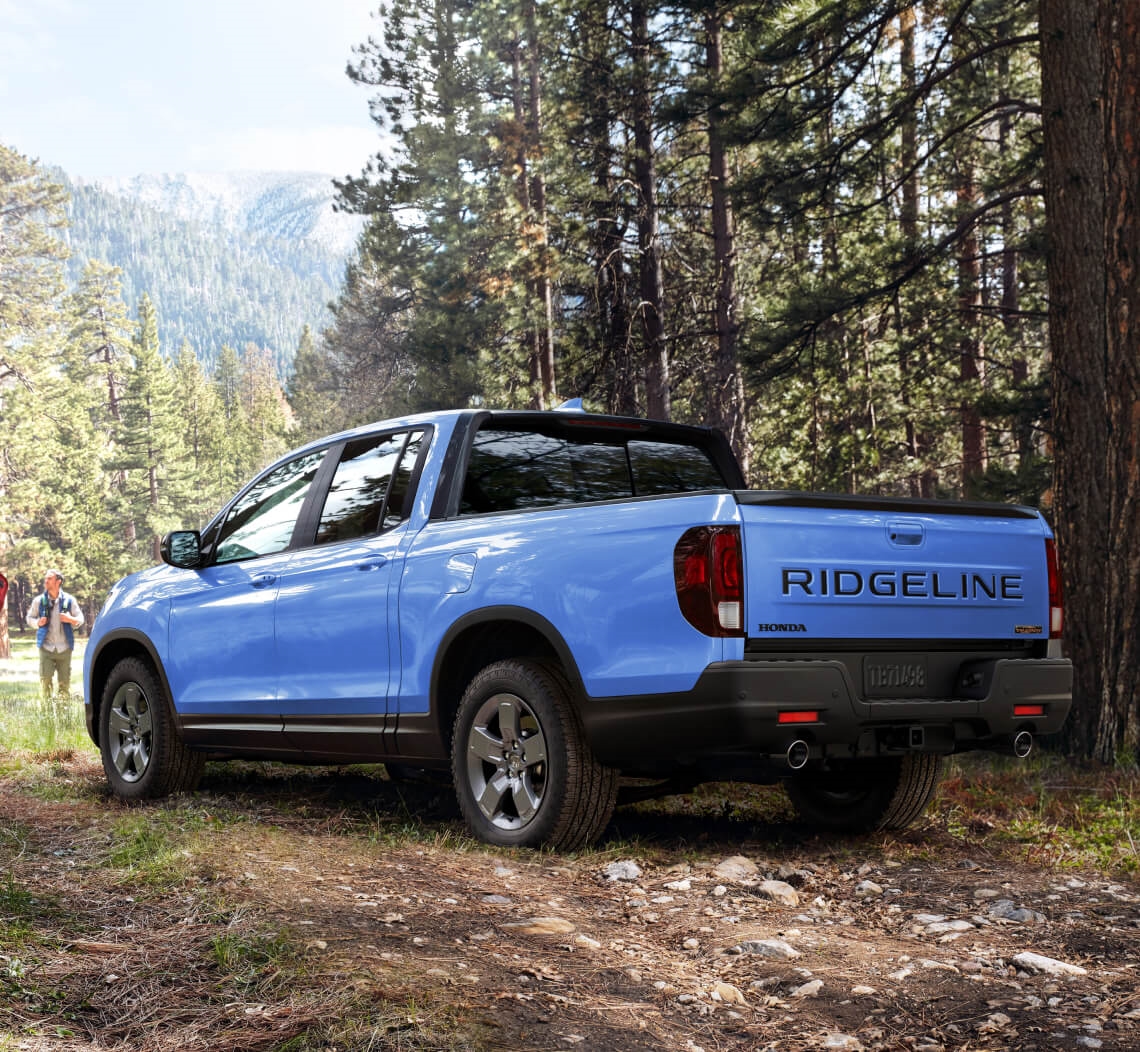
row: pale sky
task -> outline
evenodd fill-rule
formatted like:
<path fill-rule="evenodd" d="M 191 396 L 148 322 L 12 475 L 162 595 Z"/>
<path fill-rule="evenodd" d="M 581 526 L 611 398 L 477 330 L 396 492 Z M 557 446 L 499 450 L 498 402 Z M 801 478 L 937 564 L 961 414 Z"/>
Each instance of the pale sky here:
<path fill-rule="evenodd" d="M 355 46 L 380 29 L 370 16 L 378 0 L 0 0 L 0 142 L 23 154 L 82 178 L 158 173 L 264 170 L 321 172 L 337 176 L 358 175 L 381 140 L 367 113 L 370 89 L 353 84 L 343 72 Z"/>

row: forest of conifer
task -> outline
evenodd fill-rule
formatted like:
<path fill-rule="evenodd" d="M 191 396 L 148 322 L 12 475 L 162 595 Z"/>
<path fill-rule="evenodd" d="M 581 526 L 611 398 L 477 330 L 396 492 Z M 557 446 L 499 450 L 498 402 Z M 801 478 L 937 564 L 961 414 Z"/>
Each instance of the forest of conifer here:
<path fill-rule="evenodd" d="M 553 2 L 484 0 L 388 0 L 348 72 L 368 90 L 383 149 L 359 177 L 339 184 L 342 205 L 367 221 L 326 331 L 303 334 L 283 395 L 263 348 L 228 347 L 208 376 L 191 347 L 158 347 L 146 296 L 126 312 L 113 273 L 95 262 L 65 291 L 54 227 L 62 218 L 62 191 L 14 150 L 0 153 L 5 252 L 0 257 L 0 383 L 6 456 L 0 471 L 0 560 L 9 576 L 30 585 L 46 559 L 67 565 L 78 592 L 93 603 L 119 573 L 147 563 L 162 529 L 206 518 L 245 476 L 288 445 L 362 421 L 423 409 L 475 405 L 548 408 L 578 396 L 592 409 L 711 424 L 727 432 L 754 487 L 1017 501 L 1044 508 L 1061 540 L 1069 647 L 1077 667 L 1077 706 L 1065 746 L 1108 762 L 1140 750 L 1140 650 L 1134 641 L 1140 593 L 1140 354 L 1132 327 L 1140 235 L 1135 85 L 1140 44 L 1140 0 L 1072 5 L 1060 0 L 958 0 L 915 3 L 823 0 Z"/>

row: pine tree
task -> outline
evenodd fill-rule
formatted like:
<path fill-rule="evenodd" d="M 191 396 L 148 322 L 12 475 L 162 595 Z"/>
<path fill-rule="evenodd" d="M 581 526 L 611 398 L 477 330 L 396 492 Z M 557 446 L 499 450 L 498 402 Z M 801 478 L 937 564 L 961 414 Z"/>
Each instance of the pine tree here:
<path fill-rule="evenodd" d="M 194 484 L 187 496 L 186 513 L 182 520 L 188 525 L 203 525 L 230 495 L 229 474 L 224 465 L 226 428 L 224 409 L 218 389 L 207 377 L 197 356 L 188 343 L 183 343 L 175 363 L 174 372 L 175 410 L 182 432 L 186 465 Z"/>
<path fill-rule="evenodd" d="M 139 302 L 137 327 L 133 345 L 133 362 L 120 401 L 120 416 L 112 430 L 113 447 L 105 462 L 106 471 L 125 480 L 117 496 L 115 512 L 125 521 L 134 523 L 140 549 L 127 552 L 127 557 L 158 561 L 160 536 L 179 523 L 189 490 L 184 465 L 185 448 L 174 401 L 173 377 L 159 350 L 157 314 L 145 292 Z"/>
<path fill-rule="evenodd" d="M 67 345 L 67 371 L 82 399 L 77 406 L 88 412 L 106 442 L 112 442 L 123 420 L 122 398 L 131 364 L 132 342 L 132 325 L 121 296 L 120 270 L 92 259 L 85 268 L 79 286 L 68 296 L 68 312 L 71 322 Z M 133 551 L 137 535 L 137 523 L 129 515 L 120 522 L 124 550 Z M 110 487 L 117 501 L 122 499 L 127 485 L 126 473 L 122 469 L 112 472 Z"/>
<path fill-rule="evenodd" d="M 343 405 L 337 398 L 336 383 L 328 356 L 318 352 L 312 332 L 307 325 L 303 328 L 293 360 L 293 371 L 285 389 L 294 420 L 293 435 L 299 441 L 308 441 L 339 430 L 346 426 Z"/>

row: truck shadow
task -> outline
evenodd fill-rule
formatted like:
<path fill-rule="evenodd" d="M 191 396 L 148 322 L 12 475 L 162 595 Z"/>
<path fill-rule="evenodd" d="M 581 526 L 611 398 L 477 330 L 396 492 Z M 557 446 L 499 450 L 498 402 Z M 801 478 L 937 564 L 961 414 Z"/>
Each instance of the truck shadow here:
<path fill-rule="evenodd" d="M 209 764 L 196 796 L 216 806 L 256 815 L 259 820 L 289 825 L 296 820 L 347 833 L 391 827 L 426 838 L 466 834 L 452 786 L 444 774 L 396 769 L 390 773 L 382 764 L 345 767 L 301 767 L 254 761 L 228 761 Z M 611 851 L 643 845 L 670 852 L 694 847 L 733 854 L 767 845 L 776 850 L 815 841 L 817 832 L 797 821 L 779 788 L 718 783 L 701 786 L 691 794 L 675 795 L 619 806 L 594 850 Z"/>

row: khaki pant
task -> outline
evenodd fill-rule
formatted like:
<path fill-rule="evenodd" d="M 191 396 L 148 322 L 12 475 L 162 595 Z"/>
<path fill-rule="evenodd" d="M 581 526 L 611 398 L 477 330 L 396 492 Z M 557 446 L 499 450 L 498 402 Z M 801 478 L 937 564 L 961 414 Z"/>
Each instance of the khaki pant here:
<path fill-rule="evenodd" d="M 43 695 L 44 699 L 51 698 L 53 675 L 58 677 L 59 695 L 65 698 L 70 696 L 70 673 L 72 653 L 70 649 L 62 651 L 50 651 L 41 647 L 40 652 L 40 673 Z"/>

